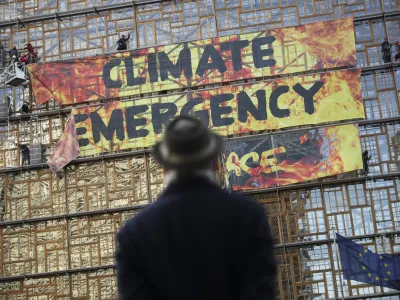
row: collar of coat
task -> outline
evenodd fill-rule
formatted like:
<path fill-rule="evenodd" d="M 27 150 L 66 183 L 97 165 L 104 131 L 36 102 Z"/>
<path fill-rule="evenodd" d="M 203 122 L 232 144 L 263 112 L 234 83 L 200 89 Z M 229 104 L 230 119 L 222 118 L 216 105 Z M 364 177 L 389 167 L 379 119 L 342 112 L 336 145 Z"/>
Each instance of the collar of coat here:
<path fill-rule="evenodd" d="M 178 182 L 189 179 L 182 176 L 189 176 L 193 178 L 200 178 L 205 179 L 210 182 L 214 184 L 217 184 L 216 173 L 211 170 L 198 170 L 192 171 L 190 175 L 180 175 L 177 171 L 173 170 L 170 170 L 165 174 L 164 179 L 164 187 L 167 188 L 173 183 L 180 183 Z"/>

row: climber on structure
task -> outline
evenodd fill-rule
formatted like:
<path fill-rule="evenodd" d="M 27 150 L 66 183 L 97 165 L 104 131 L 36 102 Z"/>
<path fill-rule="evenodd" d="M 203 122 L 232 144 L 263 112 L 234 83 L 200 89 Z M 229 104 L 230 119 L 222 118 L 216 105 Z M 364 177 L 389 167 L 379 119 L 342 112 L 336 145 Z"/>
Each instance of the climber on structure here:
<path fill-rule="evenodd" d="M 368 150 L 365 150 L 362 154 L 363 165 L 364 169 L 363 172 L 365 176 L 368 175 L 369 171 L 369 161 L 371 160 L 371 156 L 368 155 Z"/>
<path fill-rule="evenodd" d="M 30 165 L 30 150 L 28 146 L 26 145 L 20 145 L 21 152 L 22 156 L 22 162 L 21 166 L 27 165 Z"/>
<path fill-rule="evenodd" d="M 0 41 L 0 67 L 4 67 L 5 65 L 5 54 L 4 47 Z"/>
<path fill-rule="evenodd" d="M 382 60 L 383 58 L 384 63 L 390 63 L 392 61 L 391 54 L 391 45 L 388 41 L 388 38 L 386 37 L 385 36 L 384 41 L 381 46 L 382 56 Z"/>
<path fill-rule="evenodd" d="M 396 48 L 395 61 L 400 61 L 400 46 L 399 41 L 396 41 L 395 44 Z"/>
<path fill-rule="evenodd" d="M 30 110 L 29 107 L 29 103 L 27 101 L 23 101 L 23 103 L 20 109 L 20 113 L 27 114 L 28 114 Z"/>
<path fill-rule="evenodd" d="M 12 103 L 13 101 L 11 97 L 7 95 L 5 98 L 5 101 L 8 108 L 8 116 L 11 116 L 13 112 L 13 105 Z"/>
<path fill-rule="evenodd" d="M 19 53 L 17 48 L 15 44 L 13 47 L 13 48 L 7 51 L 5 51 L 9 54 L 10 58 L 10 63 L 12 64 L 17 61 L 18 61 L 19 57 Z"/>
<path fill-rule="evenodd" d="M 25 47 L 24 50 L 27 50 L 27 53 L 20 58 L 19 61 L 22 63 L 28 64 L 31 62 L 35 63 L 36 61 L 36 54 L 32 45 L 32 44 L 28 42 L 29 43 L 25 43 Z"/>
<path fill-rule="evenodd" d="M 46 155 L 45 157 L 46 148 L 42 143 L 41 146 L 41 151 L 42 159 L 42 163 L 46 163 Z"/>
<path fill-rule="evenodd" d="M 130 33 L 128 33 L 128 37 L 126 38 L 125 39 L 125 35 L 122 35 L 120 39 L 117 42 L 118 45 L 117 50 L 120 51 L 127 50 L 127 46 L 126 42 L 128 41 L 130 37 Z"/>

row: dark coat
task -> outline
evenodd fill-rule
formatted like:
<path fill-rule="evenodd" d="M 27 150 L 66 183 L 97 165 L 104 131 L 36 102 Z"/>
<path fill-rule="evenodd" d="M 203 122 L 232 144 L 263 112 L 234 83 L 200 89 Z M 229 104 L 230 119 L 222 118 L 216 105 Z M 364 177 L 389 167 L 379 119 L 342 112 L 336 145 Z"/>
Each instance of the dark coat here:
<path fill-rule="evenodd" d="M 117 42 L 118 45 L 117 50 L 127 50 L 127 44 L 126 44 L 130 37 L 130 33 L 127 38 L 123 38 L 121 37 Z"/>
<path fill-rule="evenodd" d="M 382 53 L 388 53 L 390 54 L 391 49 L 391 45 L 388 41 L 384 41 L 381 46 L 382 50 Z"/>
<path fill-rule="evenodd" d="M 276 291 L 276 264 L 273 251 L 273 241 L 266 218 L 266 213 L 262 206 L 239 195 L 229 194 L 205 179 L 206 178 L 187 178 L 171 184 L 154 204 L 150 205 L 124 225 L 117 235 L 118 242 L 116 255 L 118 287 L 121 300 L 150 300 L 154 299 L 195 300 L 200 299 L 237 300 L 275 299 Z"/>
<path fill-rule="evenodd" d="M 11 59 L 14 55 L 17 59 L 19 57 L 19 53 L 17 49 L 11 48 L 13 49 L 11 49 L 8 51 L 7 52 L 9 55 Z"/>

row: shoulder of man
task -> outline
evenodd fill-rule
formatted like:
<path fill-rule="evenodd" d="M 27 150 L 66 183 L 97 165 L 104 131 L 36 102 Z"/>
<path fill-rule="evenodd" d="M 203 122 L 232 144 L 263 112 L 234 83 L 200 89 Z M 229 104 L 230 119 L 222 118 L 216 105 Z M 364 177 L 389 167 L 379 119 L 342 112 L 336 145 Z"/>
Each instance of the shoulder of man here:
<path fill-rule="evenodd" d="M 250 216 L 257 217 L 265 217 L 265 208 L 259 203 L 255 200 L 247 196 L 242 195 L 233 193 L 229 194 L 226 192 L 231 198 L 234 202 L 238 204 L 239 208 L 243 209 L 243 214 L 252 215 Z"/>
<path fill-rule="evenodd" d="M 229 193 L 226 191 L 219 188 L 211 188 L 207 191 L 210 193 L 217 193 L 218 201 L 223 201 L 223 204 L 229 206 L 231 210 L 238 211 L 246 219 L 253 219 L 256 221 L 266 217 L 266 212 L 263 206 L 251 198 L 237 193 Z M 150 204 L 126 222 L 120 229 L 121 234 L 130 234 L 136 231 L 136 233 L 140 232 L 140 228 L 146 227 L 146 224 L 166 207 L 168 207 L 169 203 L 175 199 L 173 198 L 179 198 L 179 195 L 170 195 L 163 193 L 159 197 L 156 202 Z"/>
<path fill-rule="evenodd" d="M 161 202 L 157 201 L 150 204 L 149 204 L 140 211 L 138 212 L 123 224 L 120 229 L 117 233 L 117 237 L 127 236 L 128 235 L 133 236 L 133 233 L 138 233 L 143 226 L 147 226 L 146 225 L 147 222 L 151 222 L 150 220 L 154 215 L 159 208 Z"/>

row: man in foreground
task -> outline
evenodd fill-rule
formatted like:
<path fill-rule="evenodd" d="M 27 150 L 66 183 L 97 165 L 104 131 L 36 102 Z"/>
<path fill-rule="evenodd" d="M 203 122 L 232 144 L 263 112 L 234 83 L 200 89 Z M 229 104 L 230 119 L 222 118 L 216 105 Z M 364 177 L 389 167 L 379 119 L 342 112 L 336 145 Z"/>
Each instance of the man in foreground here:
<path fill-rule="evenodd" d="M 273 251 L 273 241 L 264 209 L 257 203 L 238 195 L 227 193 L 218 187 L 214 169 L 218 155 L 222 148 L 222 139 L 210 131 L 198 120 L 188 116 L 180 116 L 170 123 L 161 142 L 156 145 L 153 152 L 155 158 L 165 169 L 164 181 L 166 188 L 157 201 L 150 205 L 124 225 L 117 235 L 117 250 L 116 254 L 118 287 L 121 300 L 155 299 L 208 300 L 212 299 L 225 300 L 276 299 L 276 264 Z"/>

